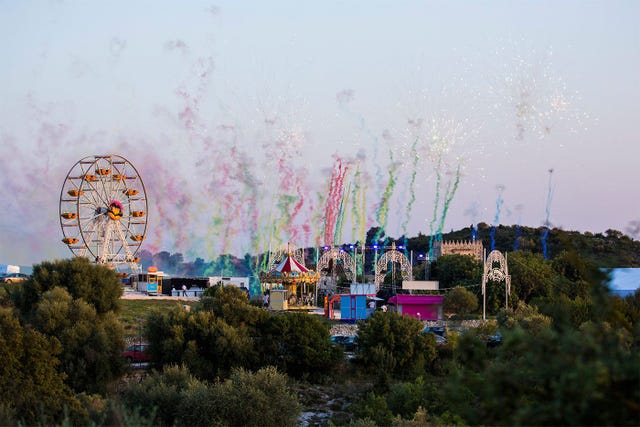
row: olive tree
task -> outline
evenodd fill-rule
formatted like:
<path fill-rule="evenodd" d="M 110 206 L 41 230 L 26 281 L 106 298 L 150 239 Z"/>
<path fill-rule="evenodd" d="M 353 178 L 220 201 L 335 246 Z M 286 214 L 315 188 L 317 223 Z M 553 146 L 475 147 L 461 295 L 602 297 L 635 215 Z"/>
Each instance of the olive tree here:
<path fill-rule="evenodd" d="M 384 312 L 378 311 L 365 321 L 360 321 L 357 341 L 360 347 L 361 357 L 365 365 L 374 370 L 381 368 L 388 369 L 390 374 L 394 374 L 403 378 L 411 378 L 416 377 L 424 372 L 428 365 L 436 357 L 435 344 L 435 338 L 430 334 L 421 333 L 423 326 L 419 320 L 393 312 Z"/>
<path fill-rule="evenodd" d="M 93 264 L 85 258 L 75 258 L 68 260 L 47 261 L 34 266 L 33 276 L 22 285 L 11 290 L 10 298 L 20 313 L 22 324 L 29 325 L 45 335 L 56 338 L 62 346 L 59 358 L 61 363 L 59 369 L 66 373 L 66 381 L 76 392 L 105 393 L 109 383 L 120 377 L 124 370 L 124 365 L 120 353 L 124 346 L 124 330 L 116 316 L 122 291 L 121 285 L 114 272 L 107 267 Z"/>
<path fill-rule="evenodd" d="M 474 311 L 478 308 L 478 298 L 474 293 L 461 286 L 457 286 L 447 293 L 444 298 L 443 305 L 443 311 L 449 315 L 456 314 L 460 316 L 464 316 Z"/>
<path fill-rule="evenodd" d="M 47 261 L 34 265 L 31 279 L 27 280 L 19 290 L 12 295 L 16 306 L 24 313 L 29 313 L 44 293 L 56 287 L 65 288 L 74 299 L 82 299 L 94 307 L 97 313 L 118 312 L 120 308 L 119 300 L 122 295 L 122 286 L 114 271 L 104 266 L 92 264 L 87 258 L 77 257 L 67 260 Z"/>
<path fill-rule="evenodd" d="M 0 307 L 0 357 L 2 361 L 0 365 L 0 425 L 11 425 L 21 423 L 28 425 L 60 423 L 64 418 L 66 410 L 73 419 L 82 414 L 82 410 L 72 391 L 64 382 L 65 376 L 58 368 L 60 363 L 57 357 L 62 350 L 59 342 L 54 338 L 49 337 L 29 327 L 23 327 L 14 312 L 8 308 Z"/>

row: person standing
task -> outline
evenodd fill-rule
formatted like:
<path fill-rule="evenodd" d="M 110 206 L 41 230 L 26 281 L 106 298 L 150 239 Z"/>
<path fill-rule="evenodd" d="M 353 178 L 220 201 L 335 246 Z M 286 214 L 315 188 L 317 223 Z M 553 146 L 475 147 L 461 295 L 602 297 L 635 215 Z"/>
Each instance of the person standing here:
<path fill-rule="evenodd" d="M 187 289 L 186 284 L 183 284 L 182 287 L 182 296 L 187 296 Z"/>

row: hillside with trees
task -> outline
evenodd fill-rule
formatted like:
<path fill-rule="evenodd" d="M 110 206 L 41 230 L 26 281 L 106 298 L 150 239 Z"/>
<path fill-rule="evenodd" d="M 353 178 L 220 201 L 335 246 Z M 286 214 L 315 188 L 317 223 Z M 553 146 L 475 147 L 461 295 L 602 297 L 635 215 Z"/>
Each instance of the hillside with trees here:
<path fill-rule="evenodd" d="M 488 253 L 493 243 L 494 249 L 511 254 L 522 251 L 543 255 L 543 236 L 547 230 L 545 227 L 506 226 L 500 225 L 496 227 L 480 222 L 475 228 L 469 227 L 432 237 L 428 235 L 389 237 L 376 226 L 367 231 L 366 246 L 378 245 L 387 246 L 393 244 L 402 245 L 407 253 L 427 254 L 433 241 L 439 239 L 446 241 L 470 241 L 474 235 L 477 240 L 481 240 Z M 634 239 L 617 230 L 608 230 L 603 233 L 568 231 L 552 227 L 544 239 L 548 259 L 552 259 L 563 252 L 575 253 L 583 259 L 601 268 L 640 267 L 640 241 Z M 169 274 L 181 276 L 250 276 L 256 273 L 266 254 L 246 254 L 241 258 L 227 253 L 209 261 L 199 257 L 192 261 L 186 261 L 181 253 L 160 252 L 153 254 L 144 250 L 141 253 L 141 263 L 145 269 L 152 265 Z M 306 265 L 313 267 L 315 260 L 315 248 L 307 248 L 305 252 L 306 256 Z M 365 268 L 370 271 L 372 259 L 367 259 Z M 421 271 L 417 269 L 416 275 L 420 280 Z M 363 242 L 351 242 L 361 246 Z M 343 246 L 348 249 L 349 244 Z"/>
<path fill-rule="evenodd" d="M 509 267 L 512 280 L 509 309 L 505 309 L 504 284 L 488 282 L 487 322 L 480 321 L 478 276 L 481 263 L 463 255 L 443 255 L 433 266 L 433 271 L 448 288 L 444 302 L 452 320 L 445 325 L 446 342 L 439 342 L 432 333 L 424 333 L 422 321 L 393 312 L 376 311 L 371 318 L 359 321 L 355 352 L 348 357 L 329 337 L 336 322 L 314 314 L 267 311 L 235 287 L 213 286 L 188 310 L 180 304 L 149 310 L 144 317 L 142 334 L 149 345 L 152 362 L 146 371 L 125 364 L 121 354 L 126 341 L 121 321 L 121 285 L 113 271 L 81 259 L 47 261 L 35 266 L 33 277 L 21 284 L 8 284 L 0 288 L 0 413 L 1 425 L 250 425 L 300 425 L 300 418 L 313 406 L 319 425 L 638 425 L 640 410 L 640 290 L 623 298 L 611 293 L 601 259 L 583 248 L 596 248 L 613 263 L 628 259 L 637 242 L 612 232 L 604 236 L 581 236 L 574 241 L 560 231 L 548 241 L 549 260 L 540 251 L 525 247 L 509 253 Z M 459 319 L 477 319 L 471 327 Z"/>

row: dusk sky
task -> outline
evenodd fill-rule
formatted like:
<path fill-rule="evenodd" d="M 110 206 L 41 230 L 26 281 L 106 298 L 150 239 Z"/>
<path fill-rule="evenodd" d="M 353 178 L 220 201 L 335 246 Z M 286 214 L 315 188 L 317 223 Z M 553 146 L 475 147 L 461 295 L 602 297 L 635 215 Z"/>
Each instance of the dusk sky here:
<path fill-rule="evenodd" d="M 142 249 L 183 253 L 186 259 L 211 259 L 221 253 L 252 254 L 288 242 L 300 247 L 358 241 L 367 228 L 381 225 L 392 238 L 446 232 L 482 222 L 596 232 L 614 229 L 639 238 L 640 210 L 638 127 L 640 123 L 640 2 L 636 1 L 244 1 L 0 1 L 0 83 L 1 200 L 5 214 L 0 217 L 0 263 L 23 265 L 73 256 L 61 239 L 58 199 L 67 173 L 82 157 L 112 153 L 125 157 L 138 169 L 147 189 L 149 229 Z"/>

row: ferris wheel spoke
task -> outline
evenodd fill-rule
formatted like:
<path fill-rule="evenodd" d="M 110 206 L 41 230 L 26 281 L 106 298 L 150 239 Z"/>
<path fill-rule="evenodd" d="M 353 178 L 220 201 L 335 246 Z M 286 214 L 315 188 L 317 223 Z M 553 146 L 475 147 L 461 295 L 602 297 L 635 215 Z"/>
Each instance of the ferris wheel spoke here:
<path fill-rule="evenodd" d="M 124 249 L 127 259 L 133 260 L 134 256 L 133 257 L 133 252 L 131 251 L 130 246 L 125 237 L 125 233 L 123 232 L 122 227 L 118 226 L 116 229 L 122 245 L 122 249 Z"/>

